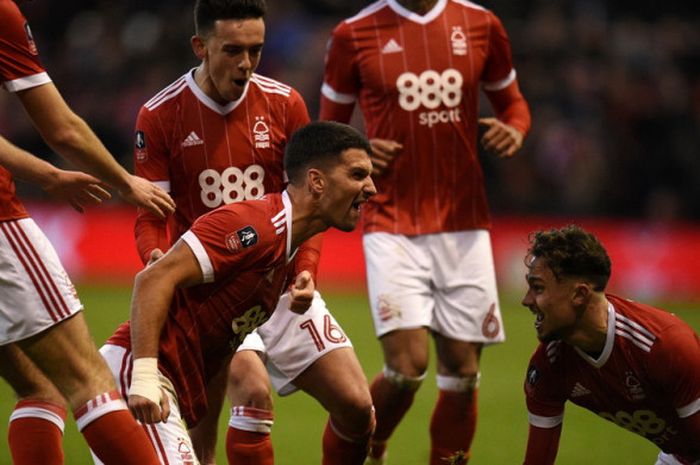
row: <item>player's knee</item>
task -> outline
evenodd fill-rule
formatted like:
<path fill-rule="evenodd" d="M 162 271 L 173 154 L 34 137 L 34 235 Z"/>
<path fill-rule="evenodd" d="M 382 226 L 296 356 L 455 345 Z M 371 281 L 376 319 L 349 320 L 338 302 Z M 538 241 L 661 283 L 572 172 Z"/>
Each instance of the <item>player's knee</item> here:
<path fill-rule="evenodd" d="M 227 391 L 232 405 L 238 405 L 267 410 L 272 410 L 273 406 L 272 396 L 270 384 L 266 374 L 259 375 L 254 371 L 245 371 L 238 369 L 232 369 L 229 375 Z"/>
<path fill-rule="evenodd" d="M 412 391 L 418 390 L 426 376 L 425 368 L 421 371 L 416 372 L 416 370 L 411 370 L 409 374 L 394 369 L 385 365 L 383 372 L 383 376 L 388 382 L 401 389 Z"/>

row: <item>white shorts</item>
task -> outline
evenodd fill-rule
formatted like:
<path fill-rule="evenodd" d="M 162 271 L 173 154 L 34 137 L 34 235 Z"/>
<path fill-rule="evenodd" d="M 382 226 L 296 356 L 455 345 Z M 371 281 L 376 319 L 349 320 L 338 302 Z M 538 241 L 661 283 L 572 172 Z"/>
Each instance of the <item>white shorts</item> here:
<path fill-rule="evenodd" d="M 180 414 L 178 402 L 172 385 L 164 376 L 160 375 L 162 385 L 168 396 L 170 411 L 167 423 L 160 422 L 143 426 L 162 464 L 177 465 L 199 465 L 186 425 Z M 105 344 L 99 351 L 107 363 L 114 377 L 119 391 L 123 398 L 127 400 L 132 367 L 132 359 L 130 351 L 120 346 Z M 93 454 L 93 460 L 96 465 L 102 465 L 101 461 Z"/>
<path fill-rule="evenodd" d="M 75 289 L 49 240 L 31 218 L 0 222 L 0 345 L 22 340 L 39 333 L 79 312 L 83 307 L 77 296 Z"/>
<path fill-rule="evenodd" d="M 655 465 L 683 465 L 683 463 L 678 460 L 674 455 L 666 453 L 661 451 L 658 456 Z M 695 465 L 700 464 L 700 461 L 698 461 L 693 464 Z"/>
<path fill-rule="evenodd" d="M 462 341 L 490 344 L 505 341 L 505 334 L 498 299 L 495 272 L 489 233 L 485 230 L 466 231 L 434 234 L 411 237 L 385 233 L 370 233 L 362 236 L 367 270 L 368 293 L 377 337 L 395 330 L 428 327 L 435 332 L 449 338 Z"/>
<path fill-rule="evenodd" d="M 289 310 L 289 293 L 282 294 L 275 310 L 269 320 L 246 337 L 237 351 L 252 350 L 265 353 L 266 366 L 273 386 L 280 396 L 291 394 L 298 389 L 293 383 L 294 379 L 319 358 L 333 350 L 344 347 L 352 347 L 351 342 L 330 312 L 320 294 L 315 292 L 311 307 L 303 314 L 297 314 Z"/>

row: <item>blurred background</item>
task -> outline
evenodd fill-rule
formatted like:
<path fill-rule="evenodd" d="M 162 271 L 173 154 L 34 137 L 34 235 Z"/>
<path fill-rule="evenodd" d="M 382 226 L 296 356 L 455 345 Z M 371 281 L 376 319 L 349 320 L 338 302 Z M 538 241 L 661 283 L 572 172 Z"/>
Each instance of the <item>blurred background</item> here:
<path fill-rule="evenodd" d="M 528 427 L 521 388 L 528 358 L 535 345 L 531 315 L 518 304 L 524 288 L 523 256 L 529 231 L 576 222 L 600 235 L 613 260 L 612 291 L 669 308 L 700 331 L 700 118 L 700 10 L 693 2 L 667 1 L 594 0 L 528 1 L 487 0 L 479 3 L 499 14 L 509 33 L 520 84 L 533 112 L 533 128 L 520 155 L 506 161 L 482 155 L 494 220 L 492 236 L 508 342 L 485 351 L 480 396 L 481 417 L 475 442 L 474 463 L 516 463 L 522 456 Z M 134 121 L 140 105 L 197 63 L 188 43 L 193 32 L 192 1 L 168 0 L 135 1 L 35 0 L 20 5 L 32 28 L 43 63 L 73 109 L 86 119 L 122 164 L 131 170 Z M 18 188 L 31 213 L 51 239 L 71 277 L 76 281 L 98 346 L 128 314 L 131 282 L 140 265 L 133 241 L 134 209 L 118 200 L 80 215 L 65 206 L 52 204 L 35 188 L 18 182 Z M 342 0 L 268 0 L 267 37 L 259 72 L 295 86 L 305 98 L 313 118 L 317 115 L 326 40 L 335 24 L 370 2 Z M 364 267 L 359 233 L 329 233 L 325 237 L 320 276 L 324 297 L 351 338 L 369 379 L 381 368 L 381 355 L 373 334 L 365 292 Z M 652 463 L 657 452 L 652 443 L 570 406 L 558 461 L 567 465 Z M 318 464 L 325 412 L 307 396 L 297 395 L 280 401 L 273 435 L 279 465 Z M 427 381 L 389 448 L 391 464 L 418 465 L 428 462 L 427 423 L 435 394 L 435 381 Z M 14 96 L 0 90 L 0 133 L 19 145 L 59 165 L 64 163 L 43 145 Z M 65 438 L 67 463 L 91 463 L 83 442 L 70 421 Z M 0 382 L 0 439 L 14 399 L 6 385 Z M 10 464 L 7 448 L 0 441 L 0 465 Z M 484 100 L 481 113 L 490 114 L 489 104 Z M 435 379 L 432 360 L 428 380 Z M 220 446 L 218 463 L 226 463 Z"/>
<path fill-rule="evenodd" d="M 495 218 L 494 236 L 502 223 L 517 226 L 519 217 L 538 218 L 529 224 L 537 228 L 570 221 L 602 223 L 599 234 L 612 234 L 629 249 L 620 253 L 625 257 L 637 257 L 642 268 L 624 280 L 638 282 L 630 291 L 676 293 L 678 277 L 691 283 L 681 286 L 681 294 L 700 295 L 700 252 L 697 233 L 700 222 L 700 20 L 692 2 L 610 1 L 599 0 L 525 1 L 488 0 L 480 3 L 498 14 L 509 33 L 521 88 L 531 107 L 534 125 L 521 154 L 507 162 L 482 155 L 491 205 Z M 21 3 L 34 33 L 43 63 L 71 106 L 89 122 L 123 165 L 131 169 L 134 119 L 141 104 L 197 63 L 188 43 L 193 32 L 192 1 L 172 0 L 135 1 L 40 0 Z M 370 2 L 364 1 L 322 0 L 269 0 L 266 43 L 259 72 L 295 86 L 305 98 L 313 118 L 317 115 L 326 40 L 335 24 Z M 17 144 L 60 165 L 61 161 L 45 147 L 12 95 L 0 91 L 0 132 Z M 67 255 L 89 234 L 75 226 L 94 217 L 71 215 L 67 221 L 52 207 L 45 211 L 47 221 L 60 231 Z M 87 271 L 82 254 L 65 258 L 72 273 Z M 35 188 L 19 185 L 23 199 L 45 200 Z M 522 242 L 527 229 L 517 228 L 511 234 Z M 482 114 L 491 112 L 487 101 L 482 101 Z M 655 276 L 661 265 L 666 276 Z M 42 216 L 42 204 L 32 211 Z M 671 283 L 654 285 L 659 278 Z M 668 276 L 668 266 L 677 268 Z"/>

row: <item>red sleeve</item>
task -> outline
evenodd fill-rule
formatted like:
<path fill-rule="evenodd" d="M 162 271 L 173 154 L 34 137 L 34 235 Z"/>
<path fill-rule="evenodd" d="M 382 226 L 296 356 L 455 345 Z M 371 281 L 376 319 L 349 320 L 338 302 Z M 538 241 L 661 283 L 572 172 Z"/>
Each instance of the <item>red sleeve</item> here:
<path fill-rule="evenodd" d="M 553 428 L 541 428 L 530 425 L 525 459 L 522 465 L 553 465 L 557 454 L 560 436 L 562 428 L 561 424 Z"/>
<path fill-rule="evenodd" d="M 310 118 L 307 107 L 301 95 L 295 90 L 293 88 L 290 97 L 290 105 L 289 116 L 287 120 L 286 133 L 288 138 L 298 129 L 306 125 L 310 122 Z"/>
<path fill-rule="evenodd" d="M 265 211 L 252 205 L 251 202 L 238 202 L 220 207 L 198 218 L 189 231 L 196 236 L 212 268 L 212 277 L 223 276 L 245 269 L 250 269 L 257 264 L 268 262 L 273 255 L 277 236 Z M 197 250 L 193 250 L 201 264 L 203 258 Z"/>
<path fill-rule="evenodd" d="M 493 108 L 497 118 L 521 132 L 526 137 L 531 127 L 531 116 L 529 107 L 520 90 L 516 79 L 505 88 L 497 91 L 486 91 L 486 94 Z"/>
<path fill-rule="evenodd" d="M 289 277 L 289 282 L 294 284 L 294 279 L 301 271 L 308 270 L 312 275 L 316 287 L 318 287 L 318 280 L 317 269 L 320 256 L 322 241 L 322 233 L 319 233 L 306 241 L 300 245 L 294 260 L 294 265 L 292 271 L 293 275 Z"/>
<path fill-rule="evenodd" d="M 527 408 L 531 423 L 536 420 L 540 423 L 534 426 L 550 428 L 555 426 L 562 421 L 567 394 L 564 389 L 563 381 L 565 377 L 561 369 L 562 362 L 558 360 L 555 365 L 549 361 L 546 344 L 540 344 L 531 358 L 528 368 L 524 385 Z M 560 348 L 551 348 L 551 352 L 556 351 Z"/>
<path fill-rule="evenodd" d="M 170 193 L 168 162 L 169 158 L 169 150 L 166 144 L 161 129 L 156 120 L 157 115 L 142 107 L 138 115 L 136 125 L 134 147 L 134 166 L 135 174 L 158 184 Z M 146 264 L 150 258 L 152 250 L 158 248 L 164 252 L 168 250 L 171 243 L 167 231 L 167 220 L 158 217 L 149 211 L 139 208 L 134 229 L 137 249 L 143 263 Z"/>
<path fill-rule="evenodd" d="M 489 53 L 482 78 L 484 89 L 494 109 L 495 114 L 499 119 L 515 128 L 525 135 L 529 132 L 531 124 L 531 117 L 528 105 L 521 93 L 517 82 L 516 75 L 513 65 L 509 38 L 501 21 L 493 14 L 489 13 L 492 20 L 489 38 Z"/>
<path fill-rule="evenodd" d="M 649 370 L 653 379 L 661 380 L 661 388 L 666 394 L 681 418 L 697 417 L 700 410 L 700 341 L 692 328 L 678 319 L 678 323 L 668 327 L 657 340 L 650 355 Z"/>
<path fill-rule="evenodd" d="M 324 77 L 321 93 L 321 102 L 319 120 L 331 120 L 349 123 L 361 87 L 361 83 L 355 58 L 356 54 L 352 41 L 352 32 L 350 26 L 345 23 L 341 23 L 335 28 L 329 41 L 325 60 Z"/>
<path fill-rule="evenodd" d="M 0 82 L 11 91 L 20 90 L 9 82 L 43 73 L 45 70 L 39 60 L 37 48 L 27 22 L 14 1 L 2 1 L 0 5 L 0 43 Z M 28 86 L 20 86 L 25 89 Z"/>

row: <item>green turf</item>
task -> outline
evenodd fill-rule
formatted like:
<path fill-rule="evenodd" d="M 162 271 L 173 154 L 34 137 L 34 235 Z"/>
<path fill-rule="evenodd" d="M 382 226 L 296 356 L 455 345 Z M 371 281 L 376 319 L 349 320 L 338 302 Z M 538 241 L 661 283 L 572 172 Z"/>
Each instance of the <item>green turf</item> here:
<path fill-rule="evenodd" d="M 474 445 L 472 464 L 513 464 L 522 462 L 527 432 L 527 422 L 522 391 L 522 382 L 528 359 L 536 343 L 531 315 L 512 298 L 505 297 L 502 304 L 508 337 L 507 343 L 484 350 L 479 405 L 480 418 Z M 658 451 L 652 444 L 572 405 L 567 408 L 562 439 L 557 463 L 569 465 L 587 465 L 591 463 L 617 465 L 653 464 Z M 273 435 L 277 465 L 311 465 L 320 463 L 320 442 L 326 414 L 314 401 L 303 393 L 276 400 L 276 418 Z M 435 393 L 434 364 L 431 360 L 431 369 L 413 407 L 398 429 L 389 446 L 390 465 L 426 465 L 428 454 L 428 425 Z M 370 380 L 381 367 L 379 347 L 373 335 L 365 297 L 361 295 L 326 294 L 326 301 L 353 341 L 358 355 Z M 100 344 L 127 315 L 130 295 L 128 289 L 80 286 L 79 290 L 95 340 Z M 65 450 L 67 464 L 92 464 L 86 448 L 72 421 L 66 427 Z M 8 417 L 13 405 L 12 393 L 4 383 L 0 383 L 0 465 L 11 464 L 5 441 Z M 700 331 L 700 309 L 696 310 L 689 305 L 667 306 Z M 218 464 L 227 463 L 220 446 Z M 222 415 L 222 429 L 226 418 Z"/>

